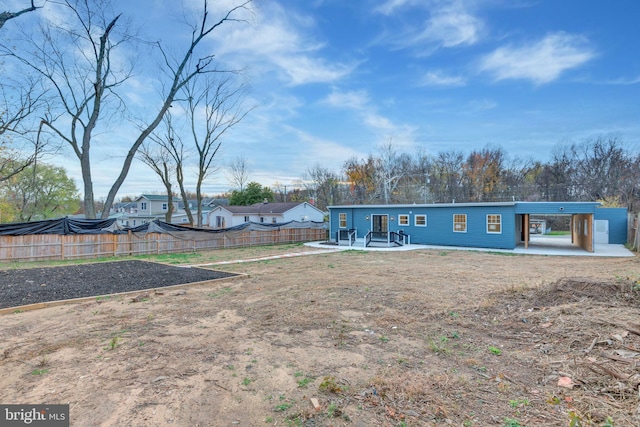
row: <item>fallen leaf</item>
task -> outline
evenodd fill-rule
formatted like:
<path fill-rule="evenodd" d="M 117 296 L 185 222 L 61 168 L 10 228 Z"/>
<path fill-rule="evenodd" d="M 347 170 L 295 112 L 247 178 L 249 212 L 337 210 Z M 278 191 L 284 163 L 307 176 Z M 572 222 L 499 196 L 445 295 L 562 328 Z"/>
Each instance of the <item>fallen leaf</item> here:
<path fill-rule="evenodd" d="M 574 386 L 575 385 L 570 377 L 559 377 L 557 386 L 558 385 L 560 387 L 572 389 Z"/>
<path fill-rule="evenodd" d="M 312 404 L 313 405 L 315 410 L 320 410 L 321 408 L 319 402 L 317 398 L 310 398 L 310 400 Z"/>

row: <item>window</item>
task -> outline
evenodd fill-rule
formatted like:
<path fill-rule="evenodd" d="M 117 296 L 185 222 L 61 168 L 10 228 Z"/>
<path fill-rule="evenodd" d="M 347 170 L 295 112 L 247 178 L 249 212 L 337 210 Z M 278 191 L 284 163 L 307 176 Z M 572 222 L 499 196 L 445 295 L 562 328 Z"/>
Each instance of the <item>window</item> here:
<path fill-rule="evenodd" d="M 427 225 L 427 216 L 425 215 L 415 215 L 415 226 L 420 227 L 426 227 Z"/>
<path fill-rule="evenodd" d="M 260 223 L 264 223 L 264 217 L 260 217 Z"/>
<path fill-rule="evenodd" d="M 339 216 L 339 228 L 347 228 L 347 214 L 345 213 L 340 213 Z"/>
<path fill-rule="evenodd" d="M 453 231 L 456 232 L 460 232 L 465 233 L 467 230 L 467 215 L 465 214 L 454 214 L 454 219 L 453 217 L 454 225 Z"/>
<path fill-rule="evenodd" d="M 402 214 L 398 216 L 398 224 L 402 226 L 408 226 L 409 224 L 409 215 L 403 214 Z"/>
<path fill-rule="evenodd" d="M 248 222 L 250 221 L 250 217 L 248 216 L 244 216 L 244 222 Z"/>
<path fill-rule="evenodd" d="M 487 233 L 501 234 L 501 215 L 497 214 L 491 214 L 487 215 Z"/>
<path fill-rule="evenodd" d="M 272 223 L 275 224 L 276 222 L 276 217 L 273 217 L 272 219 Z"/>
<path fill-rule="evenodd" d="M 147 203 L 145 202 L 141 202 L 141 210 L 146 210 L 147 208 Z"/>
<path fill-rule="evenodd" d="M 163 203 L 162 206 L 162 211 L 167 211 L 168 209 L 168 205 L 167 203 Z"/>

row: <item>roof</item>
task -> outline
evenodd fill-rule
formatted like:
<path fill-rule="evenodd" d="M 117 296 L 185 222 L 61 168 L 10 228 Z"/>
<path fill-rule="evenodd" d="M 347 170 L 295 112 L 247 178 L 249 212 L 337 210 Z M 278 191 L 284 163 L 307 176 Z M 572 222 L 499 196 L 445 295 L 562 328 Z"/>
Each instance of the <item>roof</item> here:
<path fill-rule="evenodd" d="M 476 202 L 454 203 L 417 204 L 394 204 L 372 205 L 361 204 L 359 205 L 342 205 L 328 206 L 327 209 L 363 208 L 392 208 L 431 207 L 435 208 L 444 207 L 475 207 L 484 206 L 488 207 L 507 206 L 550 206 L 555 204 L 572 205 L 600 205 L 600 202 L 566 202 L 562 201 L 546 202 L 533 202 L 513 201 L 511 202 Z"/>
<path fill-rule="evenodd" d="M 457 203 L 423 204 L 399 204 L 377 205 L 352 205 L 328 206 L 328 210 L 343 209 L 374 209 L 378 210 L 391 209 L 418 209 L 469 208 L 513 208 L 516 214 L 558 215 L 567 215 L 587 213 L 593 213 L 595 208 L 602 204 L 599 202 L 564 202 L 560 201 L 548 202 L 531 202 L 514 201 L 510 202 L 479 202 Z"/>
<path fill-rule="evenodd" d="M 235 214 L 239 215 L 248 214 L 260 215 L 265 214 L 282 214 L 300 205 L 304 204 L 304 202 L 288 202 L 286 203 L 257 203 L 252 205 L 244 206 L 231 205 L 219 207 Z"/>
<path fill-rule="evenodd" d="M 489 206 L 514 206 L 519 202 L 468 202 L 466 203 L 447 203 L 425 204 L 396 204 L 374 205 L 344 205 L 328 206 L 327 209 L 361 208 L 390 208 L 397 207 L 395 208 L 429 207 L 466 207 Z"/>
<path fill-rule="evenodd" d="M 167 201 L 168 199 L 167 195 L 155 195 L 143 194 L 136 199 L 136 201 L 141 199 L 144 198 L 145 198 L 151 201 Z"/>

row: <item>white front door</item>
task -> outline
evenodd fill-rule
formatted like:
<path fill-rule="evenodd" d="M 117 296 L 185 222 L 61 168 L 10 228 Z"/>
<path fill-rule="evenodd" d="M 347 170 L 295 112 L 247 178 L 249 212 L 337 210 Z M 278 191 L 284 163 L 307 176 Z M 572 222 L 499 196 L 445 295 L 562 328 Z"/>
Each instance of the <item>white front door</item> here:
<path fill-rule="evenodd" d="M 609 220 L 594 220 L 594 244 L 609 244 Z"/>

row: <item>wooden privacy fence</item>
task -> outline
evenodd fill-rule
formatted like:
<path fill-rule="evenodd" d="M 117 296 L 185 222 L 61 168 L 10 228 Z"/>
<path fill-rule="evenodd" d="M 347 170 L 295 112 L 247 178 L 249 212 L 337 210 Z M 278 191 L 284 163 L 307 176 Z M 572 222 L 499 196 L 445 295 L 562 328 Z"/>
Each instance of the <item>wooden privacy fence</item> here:
<path fill-rule="evenodd" d="M 175 253 L 252 246 L 327 240 L 327 230 L 319 228 L 275 228 L 270 230 L 248 230 L 229 233 L 211 233 L 191 231 L 183 233 L 175 232 L 170 234 L 153 232 L 147 233 L 107 234 L 78 234 L 74 235 L 40 234 L 17 236 L 0 236 L 0 261 L 32 261 L 78 259 L 117 256 Z"/>

